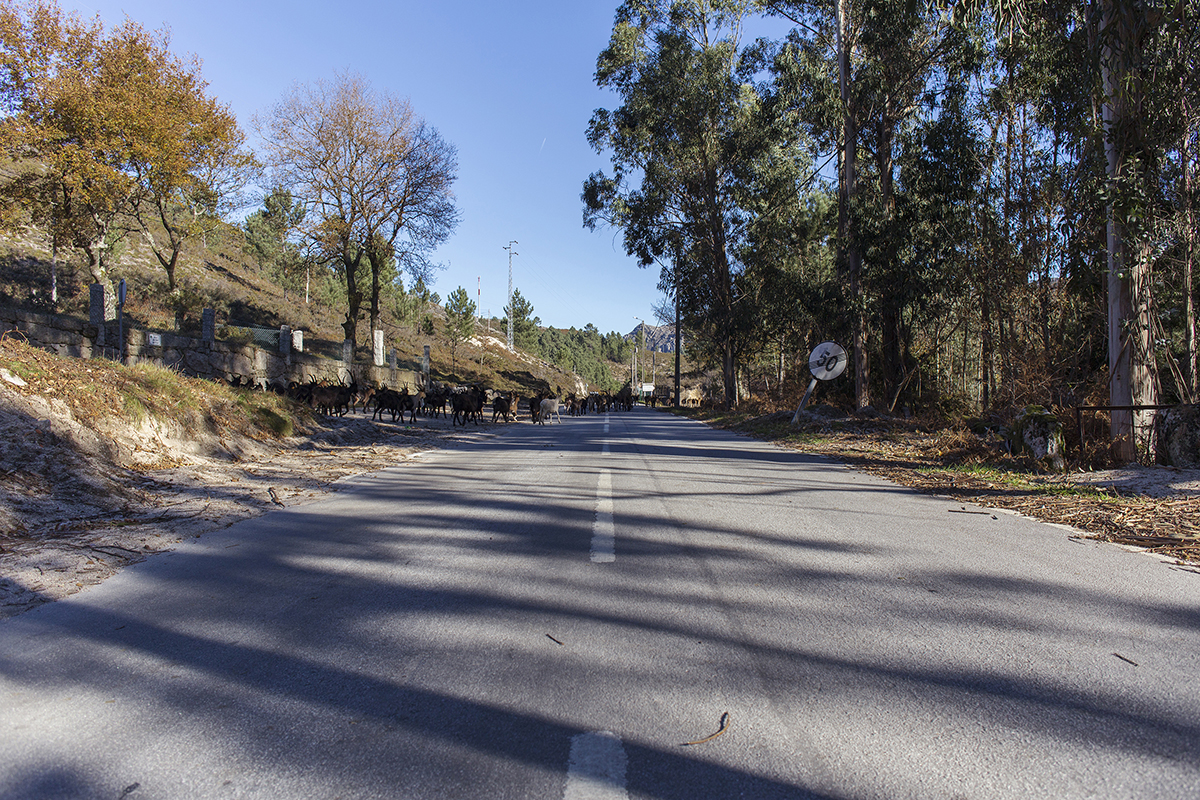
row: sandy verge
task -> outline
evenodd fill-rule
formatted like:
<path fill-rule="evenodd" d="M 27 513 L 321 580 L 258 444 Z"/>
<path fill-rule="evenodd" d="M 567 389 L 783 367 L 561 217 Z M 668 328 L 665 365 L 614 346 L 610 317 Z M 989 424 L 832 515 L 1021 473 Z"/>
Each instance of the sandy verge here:
<path fill-rule="evenodd" d="M 77 592 L 154 553 L 170 550 L 183 541 L 277 508 L 312 502 L 335 490 L 338 479 L 407 463 L 420 451 L 451 446 L 498 432 L 491 424 L 453 428 L 448 419 L 418 418 L 414 425 L 375 421 L 361 413 L 321 421 L 309 434 L 273 443 L 222 440 L 207 448 L 167 435 L 118 435 L 81 446 L 86 431 L 70 430 L 71 418 L 43 402 L 0 389 L 0 620 Z M 125 463 L 134 449 L 155 468 L 125 469 L 95 455 L 103 448 L 127 449 Z"/>

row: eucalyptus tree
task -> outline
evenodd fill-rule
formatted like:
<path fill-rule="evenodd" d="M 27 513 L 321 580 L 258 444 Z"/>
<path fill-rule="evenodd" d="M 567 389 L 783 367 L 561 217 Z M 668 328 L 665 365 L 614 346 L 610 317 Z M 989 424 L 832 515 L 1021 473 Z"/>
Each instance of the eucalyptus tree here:
<path fill-rule="evenodd" d="M 892 403 L 910 373 L 905 359 L 912 327 L 904 324 L 905 305 L 920 301 L 924 286 L 910 274 L 914 265 L 902 257 L 902 243 L 910 228 L 897 216 L 898 149 L 922 118 L 937 113 L 937 101 L 948 75 L 971 70 L 978 59 L 976 43 L 951 26 L 949 16 L 934 5 L 905 2 L 864 2 L 860 0 L 771 0 L 769 11 L 796 24 L 775 64 L 781 91 L 802 109 L 801 123 L 824 151 L 836 153 L 838 166 L 838 260 L 840 277 L 846 289 L 845 307 L 850 316 L 850 336 L 855 368 L 855 398 L 859 408 L 872 404 L 871 352 L 880 353 L 885 393 Z"/>
<path fill-rule="evenodd" d="M 1159 273 L 1169 265 L 1163 254 L 1173 251 L 1180 234 L 1176 212 L 1187 193 L 1182 173 L 1170 165 L 1189 140 L 1186 108 L 1196 95 L 1196 2 L 1102 0 L 1098 3 L 1029 3 L 1024 0 L 971 0 L 957 4 L 967 14 L 990 8 L 1001 36 L 1012 40 L 1038 33 L 1039 24 L 1049 27 L 1041 41 L 1071 37 L 1083 69 L 1073 73 L 1077 127 L 1071 131 L 1073 149 L 1080 154 L 1081 187 L 1090 182 L 1097 190 L 1086 193 L 1101 199 L 1105 213 L 1096 224 L 1102 230 L 1103 285 L 1106 297 L 1109 402 L 1112 406 L 1153 405 L 1159 398 L 1160 355 L 1168 358 L 1172 373 L 1178 372 L 1167 353 L 1158 347 L 1163 338 L 1157 320 L 1163 313 L 1156 298 Z M 1148 429 L 1148 415 L 1118 409 L 1110 416 L 1114 456 L 1131 461 Z M 1088 219 L 1065 219 L 1077 233 L 1088 225 Z M 1041 88 L 1062 88 L 1062 76 L 1052 76 Z M 1192 298 L 1196 288 L 1187 285 L 1180 294 Z M 1054 21 L 1065 17 L 1075 22 L 1068 27 Z M 1187 384 L 1181 373 L 1175 384 Z M 1176 236 L 1166 231 L 1174 224 Z"/>
<path fill-rule="evenodd" d="M 743 45 L 742 32 L 745 19 L 762 8 L 756 0 L 628 0 L 618 8 L 609 44 L 597 60 L 596 83 L 619 94 L 623 104 L 615 110 L 598 109 L 591 119 L 587 137 L 597 152 L 610 154 L 613 173 L 596 172 L 584 183 L 584 224 L 591 229 L 602 222 L 623 229 L 626 250 L 642 267 L 661 266 L 660 285 L 679 307 L 684 327 L 694 332 L 697 353 L 709 352 L 722 368 L 726 406 L 736 406 L 738 361 L 754 328 L 754 310 L 739 289 L 737 280 L 745 271 L 755 223 L 797 202 L 795 185 L 773 171 L 780 165 L 795 165 L 800 158 L 794 131 L 775 124 L 766 114 L 761 88 L 754 83 L 768 62 L 766 49 L 761 44 Z"/>
<path fill-rule="evenodd" d="M 896 268 L 886 278 L 896 306 L 905 310 L 904 319 L 897 321 L 899 379 L 888 386 L 888 407 L 893 410 L 903 397 L 912 398 L 911 385 L 926 376 L 936 388 L 951 340 L 964 339 L 967 326 L 989 299 L 976 283 L 981 264 L 991 261 L 982 251 L 980 217 L 991 212 L 982 203 L 982 147 L 969 104 L 968 75 L 961 72 L 947 75 L 933 113 L 919 120 L 903 133 L 893 231 L 896 241 Z"/>
<path fill-rule="evenodd" d="M 451 235 L 459 220 L 452 189 L 457 173 L 456 149 L 415 115 L 407 101 L 387 92 L 376 92 L 361 75 L 337 74 L 332 81 L 321 80 L 293 88 L 258 125 L 277 181 L 304 203 L 307 214 L 302 230 L 308 241 L 335 263 L 347 290 L 347 310 L 343 327 L 347 341 L 354 343 L 365 295 L 369 295 L 372 327 L 379 325 L 381 278 L 392 257 L 416 278 L 427 279 L 432 266 L 429 258 L 434 248 Z M 360 286 L 360 271 L 368 268 L 371 274 L 366 294 Z"/>
<path fill-rule="evenodd" d="M 1177 189 L 1180 199 L 1177 221 L 1180 232 L 1181 292 L 1183 296 L 1184 316 L 1183 322 L 1186 358 L 1192 403 L 1200 399 L 1200 344 L 1197 327 L 1197 267 L 1200 260 L 1200 215 L 1196 212 L 1200 203 L 1200 98 L 1196 78 L 1200 71 L 1200 48 L 1192 48 L 1188 60 L 1191 92 L 1184 92 L 1180 102 L 1181 118 L 1183 122 L 1179 148 Z M 1180 76 L 1180 82 L 1187 85 L 1187 78 Z"/>
<path fill-rule="evenodd" d="M 1173 383 L 1176 397 L 1184 402 L 1196 402 L 1197 360 L 1195 329 L 1195 187 L 1189 183 L 1196 168 L 1195 148 L 1200 131 L 1200 57 L 1200 32 L 1195 25 L 1200 3 L 1189 2 L 1105 3 L 1099 24 L 1100 52 L 1106 113 L 1103 119 L 1106 145 L 1109 213 L 1109 335 L 1110 369 L 1116 387 L 1136 404 L 1155 404 Z M 1171 349 L 1163 345 L 1169 338 L 1163 320 L 1183 317 L 1185 361 L 1191 375 L 1185 375 Z M 1143 430 L 1148 427 L 1148 414 L 1122 423 Z M 1119 443 L 1123 431 L 1113 432 Z M 1114 360 L 1113 349 L 1121 347 Z"/>
<path fill-rule="evenodd" d="M 863 13 L 855 15 L 850 0 L 803 2 L 772 0 L 766 4 L 769 11 L 797 23 L 775 68 L 785 94 L 792 95 L 811 137 L 826 151 L 836 152 L 838 169 L 838 195 L 837 240 L 839 277 L 846 287 L 845 305 L 850 315 L 851 357 L 854 363 L 855 403 L 860 408 L 870 405 L 869 361 L 867 351 L 867 315 L 862 288 L 863 250 L 861 235 L 858 161 L 863 113 L 861 92 L 855 92 L 853 54 L 857 52 Z"/>

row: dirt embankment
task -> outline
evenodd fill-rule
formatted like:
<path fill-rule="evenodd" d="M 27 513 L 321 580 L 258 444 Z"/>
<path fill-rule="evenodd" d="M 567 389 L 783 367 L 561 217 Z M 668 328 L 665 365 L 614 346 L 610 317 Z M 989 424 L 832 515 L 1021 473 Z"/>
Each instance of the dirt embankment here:
<path fill-rule="evenodd" d="M 309 432 L 270 445 L 231 434 L 204 453 L 192 441 L 162 437 L 151 446 L 132 431 L 114 439 L 118 447 L 152 448 L 159 457 L 159 469 L 133 469 L 81 453 L 68 437 L 55 431 L 70 424 L 37 404 L 22 403 L 0 386 L 0 459 L 6 466 L 0 470 L 0 619 L 101 582 L 124 566 L 175 546 L 182 541 L 277 508 L 310 502 L 332 491 L 339 478 L 405 463 L 422 451 L 486 434 L 472 429 L 452 431 L 447 420 L 423 420 L 412 426 L 374 422 L 362 413 L 314 424 Z"/>
<path fill-rule="evenodd" d="M 472 427 L 453 429 L 448 419 L 421 418 L 416 425 L 371 420 L 368 412 L 327 419 L 303 417 L 293 436 L 279 436 L 247 419 L 255 410 L 225 390 L 187 399 L 188 410 L 143 415 L 135 422 L 119 411 L 132 395 L 151 405 L 164 398 L 181 405 L 178 386 L 158 387 L 156 375 L 132 389 L 119 384 L 137 381 L 115 364 L 61 358 L 7 341 L 0 343 L 0 619 L 103 581 L 122 567 L 194 537 L 276 508 L 309 502 L 331 491 L 337 479 L 404 463 L 421 451 L 488 434 Z M 205 383 L 182 379 L 191 390 L 205 393 Z M 148 384 L 157 395 L 138 394 Z"/>

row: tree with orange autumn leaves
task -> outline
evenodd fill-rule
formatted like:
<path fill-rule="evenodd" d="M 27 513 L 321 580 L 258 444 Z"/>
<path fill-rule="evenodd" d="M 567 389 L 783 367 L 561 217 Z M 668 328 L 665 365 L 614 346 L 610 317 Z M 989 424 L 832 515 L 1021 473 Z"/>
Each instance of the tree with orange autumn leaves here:
<path fill-rule="evenodd" d="M 175 292 L 181 257 L 190 243 L 207 235 L 241 202 L 240 194 L 258 167 L 232 112 L 208 95 L 197 58 L 182 58 L 170 52 L 167 32 L 151 33 L 131 19 L 108 31 L 101 21 L 63 13 L 53 2 L 0 0 L 0 140 L 4 161 L 3 216 L 7 223 L 32 222 L 49 231 L 56 247 L 75 247 L 85 253 L 92 281 L 110 286 L 108 252 L 113 242 L 129 234 L 143 237 L 166 273 L 168 290 Z"/>

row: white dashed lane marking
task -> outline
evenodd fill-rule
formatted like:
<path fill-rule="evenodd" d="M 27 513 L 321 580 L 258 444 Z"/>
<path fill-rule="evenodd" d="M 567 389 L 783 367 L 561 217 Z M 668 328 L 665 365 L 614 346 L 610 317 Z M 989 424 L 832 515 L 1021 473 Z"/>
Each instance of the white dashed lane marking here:
<path fill-rule="evenodd" d="M 612 483 L 612 472 L 603 468 L 599 474 L 597 490 L 596 512 L 591 543 L 590 560 L 595 563 L 607 563 L 615 561 L 615 526 L 613 512 Z"/>
<path fill-rule="evenodd" d="M 620 738 L 607 731 L 580 734 L 572 737 L 569 757 L 567 781 L 563 800 L 627 800 L 626 783 L 627 757 Z"/>

